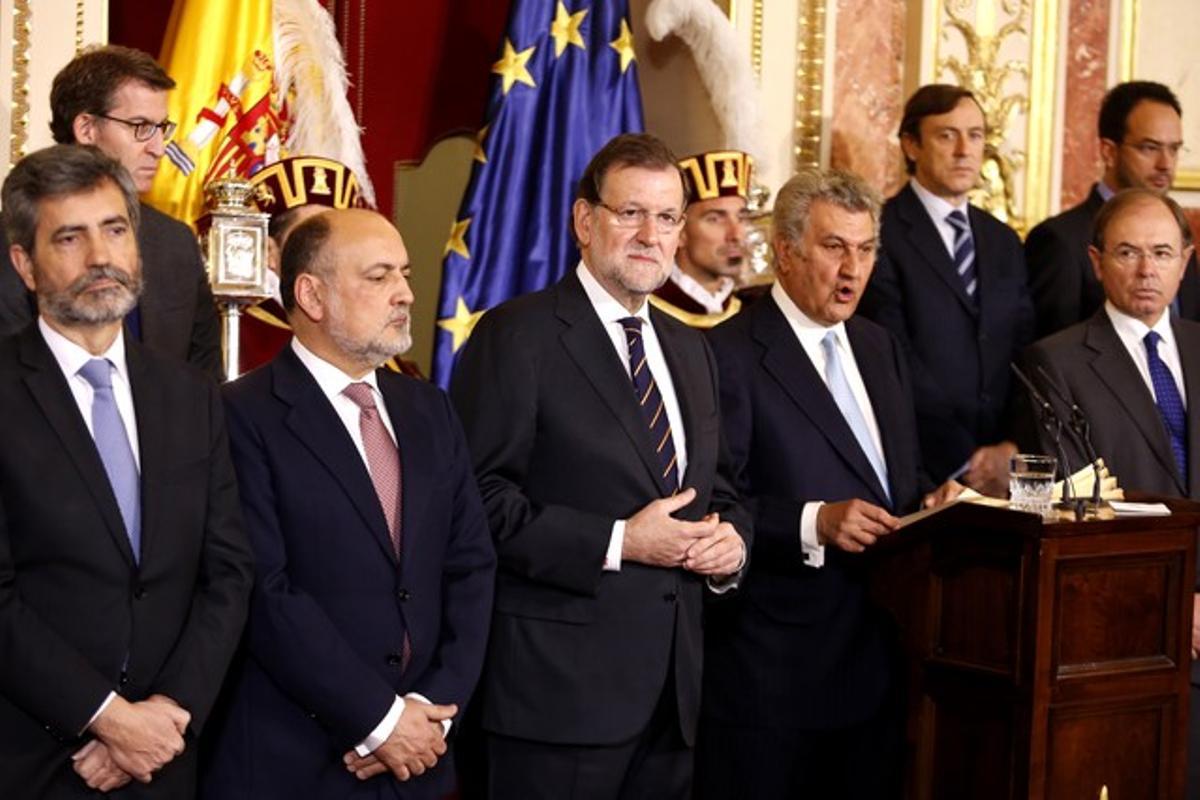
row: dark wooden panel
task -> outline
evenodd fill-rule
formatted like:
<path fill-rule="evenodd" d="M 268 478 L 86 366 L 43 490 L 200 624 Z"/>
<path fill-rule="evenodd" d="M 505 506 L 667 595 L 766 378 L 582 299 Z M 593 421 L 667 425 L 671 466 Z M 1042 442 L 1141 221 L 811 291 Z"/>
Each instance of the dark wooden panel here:
<path fill-rule="evenodd" d="M 1106 675 L 1116 676 L 1149 671 L 1171 671 L 1176 669 L 1175 655 L 1178 651 L 1179 605 L 1173 601 L 1180 591 L 1184 553 L 1176 552 L 1139 557 L 1113 556 L 1062 559 L 1058 564 L 1055 589 L 1054 656 L 1054 675 L 1057 680 Z"/>
<path fill-rule="evenodd" d="M 1133 800 L 1170 797 L 1170 751 L 1177 744 L 1171 740 L 1176 711 L 1174 697 L 1169 697 L 1156 704 L 1140 704 L 1123 707 L 1082 707 L 1070 709 L 1052 708 L 1050 714 L 1046 798 L 1097 798 L 1102 786 L 1108 786 L 1109 796 L 1115 800 Z"/>
<path fill-rule="evenodd" d="M 921 709 L 924 720 L 922 741 L 918 744 L 917 762 L 920 766 L 917 796 L 940 800 L 1006 800 L 1014 796 L 1015 787 L 1023 783 L 1024 767 L 1018 763 L 1013 750 L 1023 741 L 1019 731 L 1029 724 L 1024 716 L 1025 703 L 1000 678 L 969 674 L 931 666 Z"/>

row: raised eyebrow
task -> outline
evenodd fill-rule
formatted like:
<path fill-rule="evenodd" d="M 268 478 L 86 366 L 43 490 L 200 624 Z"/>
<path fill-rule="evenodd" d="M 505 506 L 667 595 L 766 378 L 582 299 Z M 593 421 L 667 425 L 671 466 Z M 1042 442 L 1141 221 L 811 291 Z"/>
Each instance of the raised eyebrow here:
<path fill-rule="evenodd" d="M 86 230 L 86 225 L 63 225 L 51 232 L 50 237 L 52 239 L 56 239 L 68 234 L 73 234 L 80 233 Z"/>

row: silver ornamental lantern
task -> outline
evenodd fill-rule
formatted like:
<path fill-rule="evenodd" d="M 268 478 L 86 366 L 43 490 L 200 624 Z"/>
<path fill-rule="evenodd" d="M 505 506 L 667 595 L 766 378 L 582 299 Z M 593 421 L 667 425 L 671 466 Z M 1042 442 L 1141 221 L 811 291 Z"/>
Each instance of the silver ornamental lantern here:
<path fill-rule="evenodd" d="M 267 276 L 267 244 L 269 215 L 255 210 L 251 204 L 254 188 L 249 181 L 238 178 L 224 178 L 212 182 L 205 187 L 205 197 L 209 210 L 198 226 L 201 249 L 204 255 L 209 280 L 222 316 L 224 372 L 227 380 L 234 380 L 239 374 L 240 317 L 244 308 L 271 296 Z"/>
<path fill-rule="evenodd" d="M 772 209 L 768 206 L 771 195 L 770 188 L 755 182 L 749 189 L 746 211 L 748 222 L 747 232 L 744 239 L 744 244 L 749 256 L 750 273 L 748 279 L 750 283 L 756 283 L 769 278 L 770 259 L 769 255 L 770 247 L 769 240 L 772 217 Z"/>

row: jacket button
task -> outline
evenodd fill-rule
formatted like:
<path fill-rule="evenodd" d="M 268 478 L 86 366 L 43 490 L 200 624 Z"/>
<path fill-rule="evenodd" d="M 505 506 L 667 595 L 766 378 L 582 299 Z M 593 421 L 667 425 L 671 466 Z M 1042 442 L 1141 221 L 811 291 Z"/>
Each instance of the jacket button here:
<path fill-rule="evenodd" d="M 402 666 L 402 656 L 398 653 L 389 653 L 386 657 L 386 663 L 390 666 Z"/>
<path fill-rule="evenodd" d="M 142 600 L 146 595 L 146 590 L 144 586 L 138 585 L 135 589 L 133 595 L 136 600 Z"/>
<path fill-rule="evenodd" d="M 410 591 L 404 588 L 402 588 L 397 591 L 397 597 L 400 601 L 404 602 L 409 600 L 411 596 Z"/>

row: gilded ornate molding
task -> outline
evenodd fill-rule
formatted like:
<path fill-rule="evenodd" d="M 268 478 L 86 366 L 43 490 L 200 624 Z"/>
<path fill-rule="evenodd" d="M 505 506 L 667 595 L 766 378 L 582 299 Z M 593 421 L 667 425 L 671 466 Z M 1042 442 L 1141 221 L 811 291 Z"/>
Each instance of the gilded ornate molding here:
<path fill-rule="evenodd" d="M 82 52 L 84 46 L 85 28 L 85 9 L 86 5 L 85 0 L 76 0 L 75 11 L 75 51 L 76 55 Z"/>
<path fill-rule="evenodd" d="M 11 102 L 10 145 L 9 168 L 24 156 L 28 133 L 29 111 L 29 71 L 31 44 L 31 27 L 32 13 L 31 0 L 13 0 L 13 34 L 12 49 L 13 65 L 11 79 Z"/>
<path fill-rule="evenodd" d="M 824 67 L 826 0 L 799 0 L 796 45 L 795 101 L 795 117 L 793 139 L 793 161 L 796 170 L 820 166 L 822 93 L 824 78 Z"/>
<path fill-rule="evenodd" d="M 763 57 L 763 32 L 764 10 L 764 0 L 753 0 L 751 30 L 751 60 L 754 73 L 757 79 L 761 80 Z"/>

